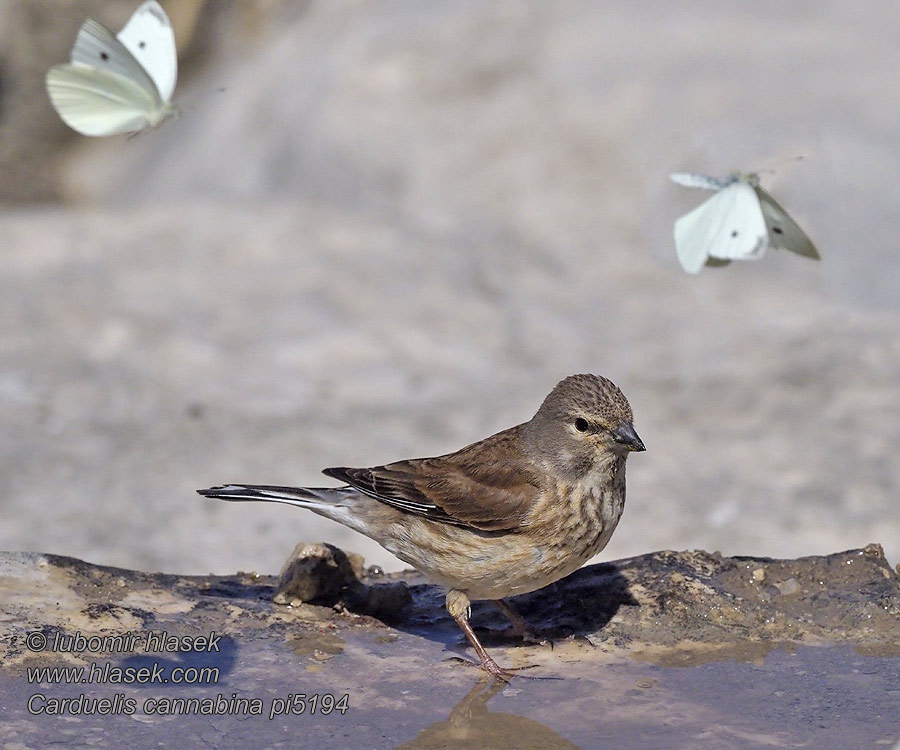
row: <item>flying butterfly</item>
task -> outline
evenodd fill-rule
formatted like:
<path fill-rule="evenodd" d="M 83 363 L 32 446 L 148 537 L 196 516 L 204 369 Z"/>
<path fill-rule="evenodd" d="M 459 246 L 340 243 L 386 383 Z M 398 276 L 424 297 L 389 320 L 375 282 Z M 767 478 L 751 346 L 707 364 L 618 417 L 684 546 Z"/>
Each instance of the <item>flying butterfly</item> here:
<path fill-rule="evenodd" d="M 711 198 L 675 222 L 674 232 L 677 255 L 685 271 L 696 275 L 704 265 L 724 265 L 733 260 L 751 260 L 761 258 L 769 247 L 788 250 L 805 257 L 818 260 L 820 256 L 812 241 L 783 208 L 759 183 L 759 176 L 755 173 L 744 174 L 737 172 L 723 179 L 692 173 L 675 173 L 670 175 L 671 180 L 683 186 L 717 191 Z"/>
<path fill-rule="evenodd" d="M 178 109 L 171 101 L 177 78 L 177 56 L 172 26 L 164 10 L 156 0 L 148 0 L 138 7 L 121 31 L 116 35 L 100 23 L 89 19 L 81 26 L 71 53 L 71 62 L 52 67 L 46 75 L 46 85 L 52 104 L 64 122 L 79 133 L 89 136 L 105 136 L 123 133 L 134 133 L 158 125 L 168 117 L 177 115 Z"/>

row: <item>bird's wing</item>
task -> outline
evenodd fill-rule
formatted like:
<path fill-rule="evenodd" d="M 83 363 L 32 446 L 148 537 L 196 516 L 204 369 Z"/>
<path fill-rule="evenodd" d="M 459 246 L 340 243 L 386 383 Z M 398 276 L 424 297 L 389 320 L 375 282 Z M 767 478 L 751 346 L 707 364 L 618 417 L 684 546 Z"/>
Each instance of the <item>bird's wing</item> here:
<path fill-rule="evenodd" d="M 522 454 L 519 427 L 502 432 L 448 455 L 432 458 L 405 460 L 378 467 L 359 469 L 342 467 L 325 469 L 323 473 L 347 483 L 373 498 L 404 511 L 439 521 L 489 531 L 508 529 L 520 525 L 540 497 L 540 487 L 534 467 Z"/>

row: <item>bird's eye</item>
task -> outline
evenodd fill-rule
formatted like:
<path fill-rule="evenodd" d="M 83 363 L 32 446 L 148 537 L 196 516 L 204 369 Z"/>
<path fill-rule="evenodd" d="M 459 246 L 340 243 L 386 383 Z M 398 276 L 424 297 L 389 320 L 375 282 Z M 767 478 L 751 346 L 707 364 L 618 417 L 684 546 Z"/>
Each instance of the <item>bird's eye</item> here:
<path fill-rule="evenodd" d="M 588 431 L 589 427 L 588 422 L 584 419 L 579 417 L 575 420 L 574 425 L 576 430 L 583 433 Z"/>

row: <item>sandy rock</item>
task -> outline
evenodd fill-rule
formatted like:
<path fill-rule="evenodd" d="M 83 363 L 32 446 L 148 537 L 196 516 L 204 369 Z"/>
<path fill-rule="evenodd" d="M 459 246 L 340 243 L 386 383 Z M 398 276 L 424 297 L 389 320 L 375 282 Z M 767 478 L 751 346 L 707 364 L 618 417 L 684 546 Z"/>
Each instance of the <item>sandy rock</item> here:
<path fill-rule="evenodd" d="M 300 542 L 296 547 L 280 571 L 277 591 L 273 600 L 277 604 L 296 604 L 318 600 L 336 599 L 341 590 L 356 583 L 363 574 L 364 561 L 362 556 L 352 553 L 348 554 L 332 545 L 324 543 L 306 543 Z"/>

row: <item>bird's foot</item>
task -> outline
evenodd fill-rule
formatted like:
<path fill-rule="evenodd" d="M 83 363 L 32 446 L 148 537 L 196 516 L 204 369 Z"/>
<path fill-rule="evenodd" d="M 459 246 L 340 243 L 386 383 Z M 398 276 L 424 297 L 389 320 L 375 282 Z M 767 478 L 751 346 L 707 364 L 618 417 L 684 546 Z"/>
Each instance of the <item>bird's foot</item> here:
<path fill-rule="evenodd" d="M 485 672 L 496 680 L 506 683 L 509 683 L 513 677 L 534 680 L 555 680 L 560 678 L 554 677 L 522 674 L 526 670 L 530 670 L 539 667 L 539 664 L 530 664 L 517 667 L 501 667 L 492 659 L 487 663 L 477 663 L 463 657 L 455 656 L 447 658 L 448 660 L 460 663 L 468 667 L 477 668 Z"/>
<path fill-rule="evenodd" d="M 458 656 L 452 656 L 447 659 L 464 665 L 468 667 L 481 669 L 497 680 L 508 683 L 513 676 L 512 670 L 503 669 L 495 662 L 491 659 L 487 662 L 476 663 L 466 658 Z"/>

